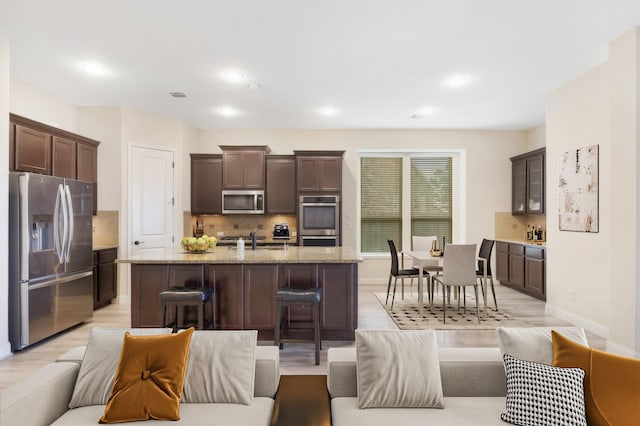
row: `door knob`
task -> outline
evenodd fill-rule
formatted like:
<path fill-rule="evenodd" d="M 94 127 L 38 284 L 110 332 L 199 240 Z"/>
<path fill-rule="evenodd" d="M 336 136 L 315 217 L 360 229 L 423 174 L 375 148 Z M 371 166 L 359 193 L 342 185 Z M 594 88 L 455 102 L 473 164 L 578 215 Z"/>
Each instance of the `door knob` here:
<path fill-rule="evenodd" d="M 135 242 L 134 240 L 134 244 L 137 245 L 143 244 L 144 242 L 136 240 Z"/>

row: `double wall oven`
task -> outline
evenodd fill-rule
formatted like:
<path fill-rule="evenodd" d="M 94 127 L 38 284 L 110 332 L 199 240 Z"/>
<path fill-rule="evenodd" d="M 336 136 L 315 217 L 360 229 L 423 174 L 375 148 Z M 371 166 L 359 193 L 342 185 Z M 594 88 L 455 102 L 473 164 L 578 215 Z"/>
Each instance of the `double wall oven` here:
<path fill-rule="evenodd" d="M 298 224 L 299 244 L 303 246 L 341 246 L 340 233 L 340 196 L 336 195 L 301 195 L 299 198 L 299 207 L 298 211 L 299 217 Z"/>

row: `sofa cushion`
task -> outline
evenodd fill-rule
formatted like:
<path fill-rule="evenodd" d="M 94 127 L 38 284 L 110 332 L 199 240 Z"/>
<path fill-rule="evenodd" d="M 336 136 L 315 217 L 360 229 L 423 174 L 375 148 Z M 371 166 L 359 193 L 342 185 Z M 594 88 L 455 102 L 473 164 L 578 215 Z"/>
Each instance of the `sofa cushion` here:
<path fill-rule="evenodd" d="M 175 426 L 179 425 L 198 426 L 266 426 L 270 424 L 274 403 L 274 399 L 263 397 L 255 397 L 251 405 L 215 403 L 217 404 L 181 404 L 180 411 L 180 421 L 167 421 L 159 420 L 144 423 L 145 426 Z M 105 405 L 96 405 L 71 409 L 55 421 L 51 426 L 87 426 L 97 424 L 97 420 L 103 413 Z M 129 426 L 143 422 L 134 422 L 125 424 Z"/>
<path fill-rule="evenodd" d="M 585 371 L 584 385 L 586 412 L 589 426 L 618 425 L 624 426 L 638 424 L 637 413 L 640 402 L 640 360 L 620 356 L 593 349 L 575 342 L 557 333 L 552 332 L 554 355 L 553 365 L 561 367 L 578 367 Z"/>
<path fill-rule="evenodd" d="M 247 330 L 245 331 L 197 331 L 193 334 L 185 382 L 183 401 L 189 403 L 227 403 L 250 404 L 254 394 L 255 372 L 255 352 L 257 341 L 257 330 Z"/>
<path fill-rule="evenodd" d="M 125 332 L 129 331 L 132 335 L 148 335 L 167 334 L 171 333 L 171 328 L 129 329 L 109 329 L 97 328 L 92 328 L 86 350 L 84 354 L 70 403 L 69 408 L 91 405 L 105 405 L 110 395 L 120 355 Z"/>
<path fill-rule="evenodd" d="M 358 404 L 360 408 L 403 407 L 420 407 L 443 408 L 443 397 L 436 337 L 434 330 L 390 331 L 368 331 L 356 330 Z"/>
<path fill-rule="evenodd" d="M 553 351 L 551 339 L 551 330 L 555 330 L 577 342 L 588 345 L 585 334 L 583 329 L 579 327 L 498 327 L 496 330 L 499 346 L 503 355 L 507 353 L 519 359 L 551 365 L 553 360 Z"/>
<path fill-rule="evenodd" d="M 180 404 L 193 327 L 182 333 L 156 336 L 134 336 L 126 332 L 112 391 L 100 423 L 115 423 L 154 419 L 173 420 L 180 420 Z"/>
<path fill-rule="evenodd" d="M 563 368 L 517 359 L 506 353 L 504 358 L 507 380 L 506 412 L 501 415 L 502 420 L 517 425 L 587 425 L 586 421 L 583 386 L 584 371 L 578 368 Z"/>
<path fill-rule="evenodd" d="M 436 410 L 428 408 L 372 408 L 363 410 L 358 408 L 357 397 L 341 397 L 332 399 L 331 406 L 332 426 L 387 426 L 391 425 L 414 426 L 418 425 L 441 426 L 463 425 L 484 426 L 503 426 L 507 425 L 500 419 L 500 414 L 504 409 L 504 397 L 444 397 L 445 410 Z"/>

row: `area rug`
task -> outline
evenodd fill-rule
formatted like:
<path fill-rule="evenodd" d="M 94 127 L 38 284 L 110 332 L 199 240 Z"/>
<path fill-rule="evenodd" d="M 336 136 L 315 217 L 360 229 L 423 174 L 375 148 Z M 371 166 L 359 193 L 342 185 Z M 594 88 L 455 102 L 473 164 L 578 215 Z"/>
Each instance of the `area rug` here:
<path fill-rule="evenodd" d="M 480 321 L 479 325 L 476 317 L 475 298 L 467 294 L 467 306 L 466 313 L 464 313 L 462 303 L 458 312 L 457 307 L 457 300 L 451 299 L 451 304 L 446 307 L 446 323 L 443 323 L 442 296 L 437 294 L 432 309 L 430 309 L 426 294 L 424 298 L 424 307 L 422 316 L 419 312 L 416 294 L 412 295 L 405 294 L 404 301 L 397 293 L 393 309 L 390 309 L 391 301 L 385 306 L 386 293 L 375 293 L 376 297 L 387 313 L 401 330 L 431 329 L 454 330 L 466 329 L 471 330 L 493 329 L 503 326 L 527 326 L 526 322 L 515 319 L 507 312 L 502 310 L 498 311 L 488 305 L 487 313 L 483 311 L 483 302 L 480 306 Z"/>

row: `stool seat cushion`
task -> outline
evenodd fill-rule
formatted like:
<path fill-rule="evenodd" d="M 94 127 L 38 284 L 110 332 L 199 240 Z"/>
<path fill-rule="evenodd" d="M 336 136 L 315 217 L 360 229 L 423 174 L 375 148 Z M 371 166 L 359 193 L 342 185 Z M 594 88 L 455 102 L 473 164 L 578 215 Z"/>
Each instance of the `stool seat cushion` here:
<path fill-rule="evenodd" d="M 162 303 L 173 302 L 185 302 L 189 301 L 200 302 L 204 302 L 210 300 L 212 296 L 212 288 L 208 287 L 200 288 L 171 287 L 159 293 L 159 298 Z"/>
<path fill-rule="evenodd" d="M 276 291 L 275 296 L 275 300 L 281 302 L 296 302 L 319 303 L 320 299 L 320 289 L 316 288 L 305 289 L 291 288 L 283 288 Z"/>

